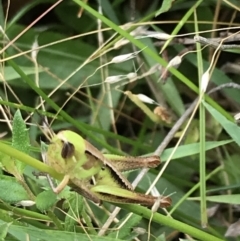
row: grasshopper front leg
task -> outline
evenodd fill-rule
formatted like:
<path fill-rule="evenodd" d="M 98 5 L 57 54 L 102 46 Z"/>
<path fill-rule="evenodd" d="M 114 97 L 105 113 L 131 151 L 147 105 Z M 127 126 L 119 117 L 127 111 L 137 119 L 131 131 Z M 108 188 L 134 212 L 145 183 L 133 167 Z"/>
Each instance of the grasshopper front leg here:
<path fill-rule="evenodd" d="M 72 187 L 75 191 L 87 198 L 98 204 L 102 201 L 92 192 L 90 190 L 94 179 L 94 175 L 100 171 L 102 163 L 99 159 L 94 156 L 88 155 L 85 142 L 82 137 L 73 132 L 69 131 L 63 131 L 53 136 L 53 137 L 46 153 L 47 154 L 42 153 L 42 157 L 45 163 L 51 166 L 58 172 L 64 174 L 64 178 L 61 180 L 60 184 L 55 188 L 50 178 L 48 178 L 51 187 L 54 192 L 58 194 L 68 185 Z"/>
<path fill-rule="evenodd" d="M 57 187 L 52 187 L 53 192 L 57 194 L 58 194 L 68 185 L 70 178 L 70 176 L 69 175 L 65 175 L 61 182 L 59 183 Z"/>
<path fill-rule="evenodd" d="M 91 191 L 91 188 L 94 186 L 89 183 L 91 182 L 82 181 L 76 178 L 73 178 L 69 184 L 72 189 L 81 195 L 88 199 L 97 204 L 101 204 L 101 199 L 95 192 Z"/>

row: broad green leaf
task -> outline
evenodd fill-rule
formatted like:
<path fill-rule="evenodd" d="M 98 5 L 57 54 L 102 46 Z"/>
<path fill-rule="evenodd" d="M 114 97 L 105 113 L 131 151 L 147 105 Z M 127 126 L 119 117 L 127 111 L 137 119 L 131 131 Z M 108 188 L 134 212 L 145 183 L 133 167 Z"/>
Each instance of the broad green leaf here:
<path fill-rule="evenodd" d="M 99 99 L 103 101 L 99 102 L 99 106 L 96 106 L 95 109 L 97 111 L 93 111 L 91 117 L 92 124 L 93 122 L 97 123 L 93 126 L 101 127 L 100 128 L 104 130 L 108 130 L 111 128 L 112 122 L 111 116 L 112 107 L 113 109 L 117 108 L 118 103 L 119 105 L 119 100 L 121 96 L 121 92 L 111 88 L 110 87 L 106 95 L 106 90 L 102 90 L 98 97 L 98 99 Z M 112 103 L 111 108 L 109 108 L 109 104 L 111 100 L 111 104 Z M 99 122 L 99 125 L 96 125 L 98 124 Z"/>
<path fill-rule="evenodd" d="M 174 82 L 171 77 L 170 77 L 167 82 L 163 85 L 159 83 L 154 84 L 154 82 L 152 83 L 157 92 L 161 92 L 166 100 L 174 111 L 180 116 L 185 112 L 185 109 L 183 101 L 178 89 L 177 88 Z M 158 51 L 153 42 L 149 39 L 143 39 L 142 42 L 149 48 L 156 53 L 158 53 Z M 156 62 L 152 57 L 151 57 L 143 51 L 144 60 L 145 59 L 149 67 L 155 66 Z M 157 82 L 159 78 L 159 74 L 157 73 L 152 75 L 152 78 Z"/>
<path fill-rule="evenodd" d="M 5 223 L 1 225 L 0 226 L 0 241 L 4 241 L 8 231 L 8 229 L 11 224 L 9 223 Z"/>
<path fill-rule="evenodd" d="M 166 12 L 170 9 L 172 5 L 175 0 L 163 0 L 161 8 L 159 9 L 155 15 L 155 17 L 161 14 L 162 13 Z"/>
<path fill-rule="evenodd" d="M 190 144 L 182 146 L 179 146 L 176 151 L 172 158 L 173 159 L 189 156 L 199 153 L 199 143 L 193 143 L 195 144 Z M 221 146 L 228 144 L 232 142 L 232 140 L 227 140 L 223 141 L 220 141 L 206 142 L 206 150 L 210 150 L 215 148 Z M 161 156 L 161 160 L 164 161 L 166 161 L 170 155 L 174 148 L 169 148 L 165 150 Z"/>
<path fill-rule="evenodd" d="M 49 89 L 55 88 L 73 73 L 77 69 L 79 69 L 65 84 L 61 85 L 60 89 L 67 89 L 71 86 L 77 88 L 82 84 L 83 85 L 101 84 L 100 71 L 102 70 L 99 70 L 90 78 L 84 83 L 85 79 L 89 76 L 93 74 L 95 70 L 99 67 L 99 60 L 94 60 L 87 64 L 84 64 L 86 60 L 93 52 L 96 48 L 92 45 L 79 39 L 75 39 L 56 44 L 39 50 L 38 57 L 38 64 L 49 70 L 51 74 L 46 71 L 41 72 L 39 75 L 39 80 L 40 88 Z M 40 46 L 62 40 L 68 36 L 48 30 L 47 30 L 39 34 L 38 40 L 39 46 Z M 35 29 L 29 29 L 26 33 L 17 40 L 16 45 L 22 49 L 22 51 L 31 49 L 34 40 L 37 35 Z M 127 74 L 126 67 L 128 67 L 129 63 L 126 64 L 118 65 L 108 65 L 111 70 L 111 75 Z M 10 39 L 19 34 L 25 27 L 15 24 L 9 29 L 7 33 Z M 24 65 L 29 67 L 33 66 L 32 62 L 27 62 L 25 57 L 20 57 L 15 60 L 20 66 Z M 12 81 L 11 84 L 25 88 L 29 87 L 19 79 L 19 81 Z"/>
<path fill-rule="evenodd" d="M 83 234 L 81 233 L 75 233 L 60 231 L 52 230 L 40 229 L 32 227 L 25 227 L 21 226 L 11 225 L 8 230 L 9 235 L 10 234 L 18 240 L 21 241 L 26 241 L 26 234 L 28 234 L 28 239 L 32 241 L 45 241 L 49 240 L 54 241 L 77 241 L 75 240 L 88 241 L 90 240 L 95 241 L 121 241 L 120 239 L 96 236 Z M 6 223 L 1 220 L 0 221 L 0 225 L 4 224 Z"/>
<path fill-rule="evenodd" d="M 29 198 L 27 193 L 25 189 L 17 182 L 15 178 L 11 177 L 6 177 L 1 175 L 0 178 L 0 199 L 4 201 L 5 202 L 12 204 L 17 203 L 23 200 L 28 200 Z"/>
<path fill-rule="evenodd" d="M 228 157 L 224 160 L 224 171 L 226 172 L 228 179 L 228 184 L 236 185 L 237 184 L 239 189 L 240 177 L 240 167 L 239 156 L 239 152 L 238 154 L 237 152 L 232 155 Z M 223 188 L 227 186 L 225 180 L 222 180 L 221 178 L 221 184 L 218 185 L 222 188 Z"/>
<path fill-rule="evenodd" d="M 236 124 L 230 121 L 224 116 L 210 105 L 208 103 L 204 102 L 203 103 L 206 108 L 211 114 L 222 126 L 225 130 L 232 138 L 239 146 L 240 144 L 240 127 Z"/>
<path fill-rule="evenodd" d="M 166 241 L 166 239 L 165 234 L 161 234 L 158 238 L 159 241 Z"/>
<path fill-rule="evenodd" d="M 206 197 L 207 201 L 221 203 L 223 203 L 235 205 L 239 205 L 240 203 L 240 194 L 233 194 L 231 195 L 222 195 L 208 196 Z M 200 200 L 200 198 L 198 197 L 194 198 L 191 198 L 191 200 Z"/>
<path fill-rule="evenodd" d="M 48 210 L 56 203 L 57 199 L 57 195 L 51 190 L 46 190 L 48 191 L 44 191 L 39 194 L 38 195 L 36 198 L 36 204 L 37 208 L 41 211 L 45 211 Z"/>
<path fill-rule="evenodd" d="M 13 224 L 18 225 L 23 225 L 17 218 L 16 220 L 16 216 L 10 214 L 12 213 L 9 213 L 9 210 L 6 210 L 0 209 L 0 220 L 4 221 L 4 222 Z M 11 206 L 10 206 L 11 204 L 7 204 L 6 202 L 4 203 L 5 207 L 9 207 L 11 208 Z M 0 232 L 1 234 L 1 230 Z M 15 207 L 14 208 L 15 210 Z"/>
<path fill-rule="evenodd" d="M 227 75 L 224 72 L 224 71 L 216 67 L 214 70 L 212 74 L 211 81 L 217 85 L 217 86 L 228 83 L 233 83 L 232 79 Z M 229 98 L 234 100 L 238 103 L 240 103 L 239 92 L 239 90 L 234 88 L 223 88 L 222 90 Z M 198 63 L 194 54 L 190 54 L 192 55 L 187 55 L 185 56 L 186 60 L 188 60 L 190 64 L 196 66 L 194 67 L 198 68 Z M 209 62 L 203 59 L 203 66 L 204 70 L 207 70 L 209 66 Z M 183 49 L 176 45 L 175 47 L 178 52 L 183 50 Z M 188 65 L 188 68 L 191 68 L 191 66 L 189 67 Z M 192 72 L 194 72 L 193 70 Z"/>
<path fill-rule="evenodd" d="M 159 193 L 165 195 L 163 196 L 171 195 L 172 202 L 172 206 L 174 206 L 185 194 L 185 192 L 178 186 L 180 181 L 179 179 L 173 182 L 168 181 L 166 178 L 162 177 L 160 179 L 155 186 Z M 183 222 L 188 222 L 186 221 L 192 219 L 190 220 L 197 222 L 200 218 L 200 209 L 198 203 L 192 201 L 186 200 L 185 200 L 177 210 L 178 214 L 182 217 Z M 149 172 L 147 176 L 145 176 L 139 184 L 138 187 L 142 189 L 143 190 L 147 190 L 152 182 L 155 180 L 156 176 L 154 173 Z M 178 170 L 178 169 L 174 170 L 177 174 Z M 183 176 L 180 177 L 183 179 Z"/>
<path fill-rule="evenodd" d="M 14 70 L 11 66 L 5 66 L 4 69 L 4 79 L 2 79 L 1 75 L 0 77 L 0 81 L 9 81 L 17 79 L 19 79 L 19 76 Z M 36 70 L 34 67 L 29 67 L 19 66 L 24 72 L 27 75 L 35 74 Z M 39 67 L 38 70 L 39 74 L 41 72 L 43 72 L 43 68 Z"/>

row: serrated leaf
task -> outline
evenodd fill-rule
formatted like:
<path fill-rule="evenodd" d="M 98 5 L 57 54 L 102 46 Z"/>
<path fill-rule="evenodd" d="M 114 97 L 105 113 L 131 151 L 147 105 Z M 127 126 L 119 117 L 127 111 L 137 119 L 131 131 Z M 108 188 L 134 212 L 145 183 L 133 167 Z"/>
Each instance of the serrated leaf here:
<path fill-rule="evenodd" d="M 65 231 L 69 231 L 69 232 L 73 231 L 76 223 L 75 218 L 71 216 L 73 214 L 68 212 L 68 215 L 65 216 L 65 220 L 64 225 L 65 223 L 64 227 L 65 225 Z M 69 211 L 71 212 L 70 209 Z"/>
<path fill-rule="evenodd" d="M 57 199 L 57 195 L 51 190 L 46 190 L 48 191 L 44 191 L 39 194 L 36 198 L 36 204 L 37 208 L 41 211 L 45 211 L 48 210 L 56 203 Z"/>
<path fill-rule="evenodd" d="M 29 199 L 29 197 L 25 189 L 17 182 L 15 178 L 9 177 L 0 176 L 0 198 L 2 200 L 5 202 L 13 204 L 16 203 L 20 202 L 20 201 Z"/>
<path fill-rule="evenodd" d="M 208 103 L 204 102 L 203 103 L 206 108 L 211 114 L 222 126 L 225 130 L 240 147 L 240 127 L 236 124 L 230 121 L 224 116 L 210 105 Z"/>
<path fill-rule="evenodd" d="M 30 147 L 28 129 L 27 131 L 26 125 L 21 115 L 21 114 L 20 110 L 17 110 L 13 118 L 13 122 L 12 139 L 12 146 L 16 149 L 27 154 L 29 153 L 29 149 Z M 15 160 L 15 164 L 18 172 L 21 174 L 22 174 L 24 169 L 26 165 L 22 162 Z"/>
<path fill-rule="evenodd" d="M 74 230 L 74 226 L 76 222 L 75 219 L 75 217 L 77 217 L 81 216 L 82 212 L 84 208 L 83 197 L 74 193 L 70 199 L 68 199 L 64 205 L 65 207 L 67 202 L 68 205 L 67 205 L 69 209 L 68 211 L 68 215 L 65 216 L 65 230 L 68 231 L 72 231 Z"/>
<path fill-rule="evenodd" d="M 139 223 L 142 218 L 141 216 L 134 214 L 126 221 L 126 217 L 125 217 L 119 222 L 115 228 L 121 226 L 121 229 L 117 229 L 117 231 L 113 232 L 112 232 L 107 236 L 112 237 L 116 237 L 116 235 L 121 239 L 127 240 L 131 239 L 131 241 L 134 237 L 132 236 L 136 236 L 136 232 L 132 233 L 133 227 L 134 227 Z M 124 225 L 122 227 L 121 225 L 124 221 Z"/>
<path fill-rule="evenodd" d="M 29 146 L 30 148 L 29 140 L 28 129 L 27 131 L 26 125 L 22 117 L 20 110 L 17 110 L 13 118 L 13 122 L 12 139 L 12 146 L 18 150 L 27 154 L 29 153 Z"/>

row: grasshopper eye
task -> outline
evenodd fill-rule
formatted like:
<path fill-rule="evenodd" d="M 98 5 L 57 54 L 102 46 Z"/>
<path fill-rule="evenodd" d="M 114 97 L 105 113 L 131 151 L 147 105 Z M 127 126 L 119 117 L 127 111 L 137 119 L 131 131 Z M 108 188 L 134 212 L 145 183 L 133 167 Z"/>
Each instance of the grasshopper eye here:
<path fill-rule="evenodd" d="M 61 153 L 62 158 L 64 158 L 64 159 L 72 157 L 74 153 L 75 149 L 74 145 L 73 144 L 69 142 L 64 142 L 63 140 L 63 145 Z"/>

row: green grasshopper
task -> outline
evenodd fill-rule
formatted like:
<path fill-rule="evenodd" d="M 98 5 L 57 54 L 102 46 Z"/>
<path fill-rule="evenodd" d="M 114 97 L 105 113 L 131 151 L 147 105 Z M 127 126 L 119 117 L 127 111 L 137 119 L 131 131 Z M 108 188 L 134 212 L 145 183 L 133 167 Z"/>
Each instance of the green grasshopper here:
<path fill-rule="evenodd" d="M 59 173 L 63 174 L 64 177 L 58 186 L 52 190 L 56 193 L 60 193 L 67 184 L 74 189 L 73 190 L 95 203 L 99 204 L 103 201 L 107 201 L 113 203 L 135 203 L 150 207 L 153 206 L 156 201 L 160 199 L 160 207 L 163 208 L 171 205 L 171 198 L 163 196 L 156 197 L 135 192 L 131 184 L 122 173 L 122 172 L 146 167 L 153 168 L 160 164 L 160 159 L 158 156 L 142 157 L 126 157 L 114 155 L 104 155 L 96 148 L 73 131 L 65 130 L 66 131 L 61 131 L 56 135 L 54 134 L 50 142 L 46 156 L 46 163 L 56 170 Z"/>

